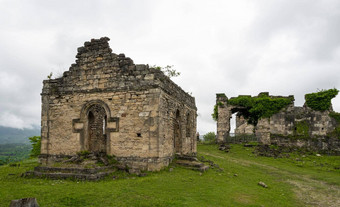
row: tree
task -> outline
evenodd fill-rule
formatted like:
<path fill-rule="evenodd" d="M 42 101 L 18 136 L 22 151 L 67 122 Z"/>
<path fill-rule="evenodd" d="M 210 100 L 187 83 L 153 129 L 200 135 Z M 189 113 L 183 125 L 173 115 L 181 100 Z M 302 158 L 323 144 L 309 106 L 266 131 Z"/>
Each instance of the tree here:
<path fill-rule="evenodd" d="M 29 137 L 29 139 L 32 145 L 32 149 L 30 155 L 30 157 L 36 157 L 40 155 L 41 153 L 41 137 L 39 136 L 32 136 L 34 137 Z"/>
<path fill-rule="evenodd" d="M 162 71 L 164 74 L 170 78 L 174 77 L 178 77 L 180 74 L 180 72 L 178 72 L 174 69 L 172 68 L 175 66 L 171 65 L 172 66 L 168 65 L 164 67 L 154 65 L 150 67 L 156 69 L 157 69 Z"/>
<path fill-rule="evenodd" d="M 204 135 L 203 136 L 204 141 L 208 143 L 214 143 L 216 140 L 216 136 L 214 132 L 209 132 Z"/>

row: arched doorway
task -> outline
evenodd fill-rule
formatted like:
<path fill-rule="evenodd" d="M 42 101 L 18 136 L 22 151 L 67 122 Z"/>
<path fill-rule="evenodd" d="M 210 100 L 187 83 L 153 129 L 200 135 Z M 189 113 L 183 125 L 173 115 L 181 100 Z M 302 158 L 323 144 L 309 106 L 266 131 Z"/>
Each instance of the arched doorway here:
<path fill-rule="evenodd" d="M 107 139 L 106 135 L 107 121 L 107 116 L 104 108 L 98 104 L 95 104 L 90 107 L 89 107 L 87 115 L 87 124 L 88 122 L 87 130 L 86 135 L 87 133 L 87 147 L 88 151 L 93 152 L 106 152 L 106 147 Z"/>
<path fill-rule="evenodd" d="M 180 142 L 182 142 L 181 137 L 181 122 L 180 113 L 178 109 L 176 112 L 174 123 L 174 149 L 175 153 L 181 153 L 181 147 L 182 143 Z"/>

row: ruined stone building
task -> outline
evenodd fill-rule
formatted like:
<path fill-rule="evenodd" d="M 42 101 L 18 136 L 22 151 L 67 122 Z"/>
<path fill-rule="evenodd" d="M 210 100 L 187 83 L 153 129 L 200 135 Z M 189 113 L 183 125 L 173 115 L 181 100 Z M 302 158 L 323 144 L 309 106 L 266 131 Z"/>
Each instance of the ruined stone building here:
<path fill-rule="evenodd" d="M 130 166 L 144 170 L 157 170 L 168 165 L 176 154 L 191 155 L 196 153 L 196 112 L 195 99 L 183 90 L 159 70 L 151 68 L 147 65 L 140 65 L 134 64 L 133 60 L 122 54 L 114 54 L 108 45 L 109 38 L 105 37 L 85 42 L 83 47 L 78 48 L 76 63 L 71 65 L 70 69 L 63 73 L 62 77 L 43 81 L 42 98 L 41 133 L 42 138 L 40 159 L 43 164 L 53 163 L 54 159 L 75 154 L 80 151 L 101 152 L 115 156 L 117 160 Z"/>
<path fill-rule="evenodd" d="M 334 113 L 331 105 L 327 110 L 321 111 L 315 110 L 307 106 L 306 102 L 302 107 L 294 106 L 294 96 L 269 96 L 269 93 L 264 92 L 255 97 L 263 96 L 288 100 L 288 104 L 280 110 L 269 117 L 259 119 L 256 125 L 250 123 L 241 113 L 244 107 L 237 105 L 233 105 L 229 102 L 237 97 L 228 99 L 225 94 L 217 94 L 216 99 L 216 105 L 218 109 L 217 128 L 217 139 L 219 142 L 223 142 L 230 132 L 230 122 L 232 114 L 236 114 L 236 125 L 235 132 L 236 136 L 242 134 L 254 134 L 262 144 L 273 144 L 303 147 L 308 147 L 319 150 L 331 150 L 336 151 L 337 154 L 340 154 L 340 139 L 334 135 L 334 131 L 340 126 L 336 119 L 330 116 L 330 113 Z M 241 97 L 252 97 L 250 96 L 238 96 Z"/>

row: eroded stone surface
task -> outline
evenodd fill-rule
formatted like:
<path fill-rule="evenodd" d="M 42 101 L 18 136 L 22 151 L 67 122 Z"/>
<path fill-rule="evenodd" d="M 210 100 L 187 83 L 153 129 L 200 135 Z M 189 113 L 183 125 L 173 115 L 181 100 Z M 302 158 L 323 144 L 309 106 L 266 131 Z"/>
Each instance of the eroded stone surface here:
<path fill-rule="evenodd" d="M 116 156 L 117 160 L 134 168 L 138 168 L 142 170 L 157 170 L 169 164 L 175 154 L 196 154 L 196 110 L 195 99 L 179 87 L 159 70 L 151 68 L 147 65 L 137 65 L 129 58 L 122 54 L 114 54 L 108 45 L 109 38 L 106 37 L 85 42 L 83 47 L 78 48 L 77 61 L 59 78 L 43 81 L 42 102 L 41 134 L 42 138 L 41 153 L 41 162 L 45 165 L 51 165 L 59 155 L 71 156 L 81 151 L 102 152 Z"/>

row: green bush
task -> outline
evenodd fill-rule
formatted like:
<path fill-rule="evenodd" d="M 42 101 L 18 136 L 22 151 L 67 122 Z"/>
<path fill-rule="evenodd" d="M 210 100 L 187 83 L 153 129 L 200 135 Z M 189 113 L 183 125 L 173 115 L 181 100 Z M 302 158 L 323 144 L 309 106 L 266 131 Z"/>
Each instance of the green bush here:
<path fill-rule="evenodd" d="M 203 136 L 204 142 L 209 143 L 215 143 L 216 141 L 216 136 L 214 132 L 209 132 L 204 135 Z"/>
<path fill-rule="evenodd" d="M 30 157 L 36 157 L 40 155 L 41 153 L 41 137 L 39 136 L 32 136 L 34 137 L 29 137 L 29 139 L 32 145 L 32 149 L 30 155 Z"/>
<path fill-rule="evenodd" d="M 329 110 L 331 105 L 331 99 L 332 99 L 337 96 L 338 92 L 339 92 L 338 90 L 334 88 L 335 89 L 323 90 L 319 91 L 319 92 L 307 94 L 305 95 L 306 105 L 314 110 L 321 111 Z"/>

